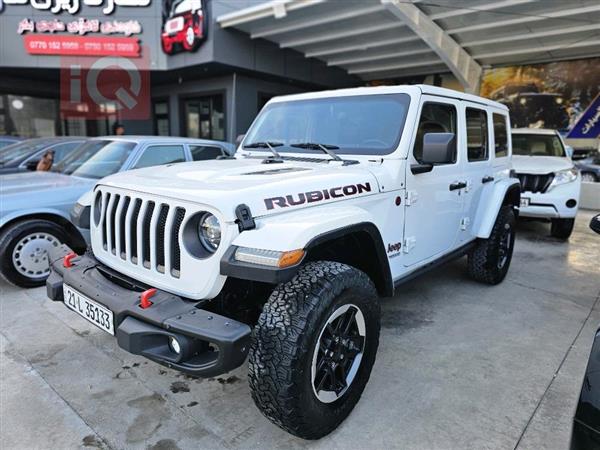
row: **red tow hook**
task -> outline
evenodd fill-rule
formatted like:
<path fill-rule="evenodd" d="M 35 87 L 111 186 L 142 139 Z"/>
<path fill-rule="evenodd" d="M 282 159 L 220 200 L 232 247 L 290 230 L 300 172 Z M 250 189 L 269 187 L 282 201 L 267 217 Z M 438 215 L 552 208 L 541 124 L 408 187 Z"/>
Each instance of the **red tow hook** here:
<path fill-rule="evenodd" d="M 140 304 L 139 306 L 143 309 L 145 309 L 149 307 L 154 303 L 150 301 L 150 298 L 156 294 L 157 290 L 156 288 L 151 288 L 141 293 L 140 298 Z"/>
<path fill-rule="evenodd" d="M 65 268 L 69 268 L 73 266 L 73 264 L 72 260 L 76 257 L 78 256 L 75 252 L 71 252 L 63 257 L 63 265 Z"/>

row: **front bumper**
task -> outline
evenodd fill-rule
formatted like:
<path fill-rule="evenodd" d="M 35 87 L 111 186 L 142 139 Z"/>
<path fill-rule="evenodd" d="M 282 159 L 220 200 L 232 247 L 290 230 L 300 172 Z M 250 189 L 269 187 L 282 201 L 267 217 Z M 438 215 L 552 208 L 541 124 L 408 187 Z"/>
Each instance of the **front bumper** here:
<path fill-rule="evenodd" d="M 163 365 L 195 376 L 208 377 L 222 374 L 239 366 L 244 362 L 249 349 L 251 329 L 248 325 L 200 308 L 204 301 L 190 301 L 160 290 L 151 299 L 153 305 L 145 309 L 140 308 L 140 294 L 147 288 L 104 267 L 89 253 L 74 259 L 72 268 L 64 268 L 63 257 L 72 251 L 64 245 L 50 253 L 51 271 L 46 284 L 48 297 L 55 301 L 63 301 L 63 283 L 67 284 L 85 296 L 113 311 L 115 332 L 118 345 L 128 352 L 141 355 Z M 169 337 L 173 337 L 180 343 L 182 350 L 179 355 L 172 351 L 168 344 Z"/>
<path fill-rule="evenodd" d="M 534 193 L 526 191 L 521 193 L 521 199 L 529 199 L 529 206 L 521 206 L 519 209 L 519 216 L 523 217 L 540 218 L 574 218 L 577 213 L 579 202 L 581 183 L 580 177 L 573 182 L 553 187 L 550 191 L 543 193 Z M 566 206 L 572 204 L 572 200 L 576 201 L 574 206 Z"/>

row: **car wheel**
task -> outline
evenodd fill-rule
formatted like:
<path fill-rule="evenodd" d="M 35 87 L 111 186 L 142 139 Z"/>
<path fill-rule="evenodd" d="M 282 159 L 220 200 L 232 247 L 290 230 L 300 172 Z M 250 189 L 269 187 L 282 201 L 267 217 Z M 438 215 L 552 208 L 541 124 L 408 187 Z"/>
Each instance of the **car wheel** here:
<path fill-rule="evenodd" d="M 566 240 L 570 237 L 574 228 L 575 219 L 552 219 L 551 224 L 551 235 L 556 238 Z"/>
<path fill-rule="evenodd" d="M 192 26 L 189 26 L 186 31 L 185 36 L 185 38 L 182 43 L 183 46 L 186 51 L 191 51 L 195 50 L 196 46 L 196 36 L 194 30 Z"/>
<path fill-rule="evenodd" d="M 597 180 L 596 176 L 592 173 L 588 172 L 582 172 L 582 181 L 587 182 L 596 182 Z"/>
<path fill-rule="evenodd" d="M 514 247 L 515 231 L 515 224 L 516 220 L 513 208 L 509 205 L 506 205 L 501 208 L 489 238 L 477 241 L 475 248 L 468 253 L 468 270 L 470 277 L 477 281 L 493 285 L 500 283 L 505 277 L 511 262 Z"/>
<path fill-rule="evenodd" d="M 51 221 L 34 219 L 18 222 L 2 232 L 0 236 L 0 273 L 6 281 L 21 287 L 34 287 L 43 285 L 50 271 L 47 252 L 50 248 L 59 246 L 69 238 L 63 228 Z"/>
<path fill-rule="evenodd" d="M 372 282 L 365 273 L 345 264 L 321 261 L 306 264 L 291 281 L 280 285 L 274 290 L 266 304 L 254 330 L 249 359 L 249 381 L 254 401 L 262 413 L 275 424 L 292 434 L 305 439 L 318 439 L 333 431 L 350 413 L 362 394 L 370 375 L 378 347 L 380 326 L 380 311 L 377 293 Z"/>

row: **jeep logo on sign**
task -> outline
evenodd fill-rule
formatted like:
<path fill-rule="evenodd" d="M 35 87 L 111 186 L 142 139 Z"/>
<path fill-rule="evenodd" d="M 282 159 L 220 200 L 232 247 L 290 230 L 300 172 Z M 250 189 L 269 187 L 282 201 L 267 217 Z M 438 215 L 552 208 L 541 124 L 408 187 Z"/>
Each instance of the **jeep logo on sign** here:
<path fill-rule="evenodd" d="M 349 185 L 327 189 L 302 193 L 288 195 L 280 197 L 275 197 L 264 199 L 267 210 L 271 210 L 277 207 L 282 207 L 294 206 L 326 200 L 359 194 L 366 192 L 371 192 L 371 187 L 369 182 L 363 184 Z"/>

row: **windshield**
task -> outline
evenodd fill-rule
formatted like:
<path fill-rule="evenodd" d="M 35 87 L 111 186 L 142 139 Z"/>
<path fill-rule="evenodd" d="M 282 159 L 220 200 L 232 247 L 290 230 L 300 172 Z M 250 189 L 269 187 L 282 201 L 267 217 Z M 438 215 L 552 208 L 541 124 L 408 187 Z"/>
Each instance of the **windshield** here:
<path fill-rule="evenodd" d="M 54 167 L 53 171 L 81 177 L 99 179 L 112 174 L 120 170 L 123 164 L 136 146 L 133 142 L 114 141 L 106 140 L 93 140 L 83 145 Z"/>
<path fill-rule="evenodd" d="M 44 140 L 33 140 L 9 145 L 0 149 L 0 163 L 5 164 L 9 162 L 22 159 L 36 152 L 49 145 L 52 142 Z"/>
<path fill-rule="evenodd" d="M 540 156 L 546 156 L 565 157 L 566 154 L 561 141 L 558 136 L 554 135 L 522 134 L 513 134 L 512 137 L 513 155 Z"/>
<path fill-rule="evenodd" d="M 391 153 L 397 148 L 404 125 L 410 100 L 408 94 L 379 94 L 279 102 L 270 104 L 263 109 L 245 138 L 244 145 L 260 142 L 276 142 L 284 145 L 277 147 L 277 152 L 303 152 L 308 151 L 292 147 L 293 144 L 314 143 L 336 147 L 335 154 L 350 154 L 383 155 Z"/>

